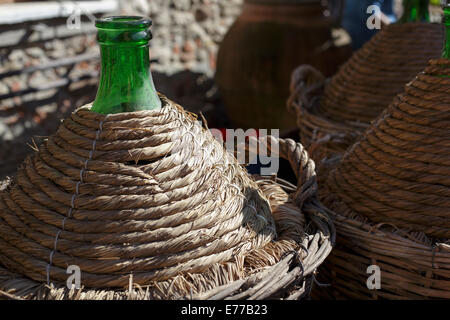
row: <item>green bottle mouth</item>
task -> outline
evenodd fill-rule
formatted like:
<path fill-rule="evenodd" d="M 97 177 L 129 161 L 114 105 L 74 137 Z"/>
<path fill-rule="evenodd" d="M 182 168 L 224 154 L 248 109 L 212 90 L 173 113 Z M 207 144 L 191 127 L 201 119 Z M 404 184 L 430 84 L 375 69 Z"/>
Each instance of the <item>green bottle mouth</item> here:
<path fill-rule="evenodd" d="M 148 44 L 148 42 L 152 37 L 151 31 L 149 29 L 152 24 L 152 20 L 149 18 L 137 16 L 111 16 L 98 19 L 95 21 L 95 25 L 98 30 L 97 39 L 100 45 L 143 45 Z"/>

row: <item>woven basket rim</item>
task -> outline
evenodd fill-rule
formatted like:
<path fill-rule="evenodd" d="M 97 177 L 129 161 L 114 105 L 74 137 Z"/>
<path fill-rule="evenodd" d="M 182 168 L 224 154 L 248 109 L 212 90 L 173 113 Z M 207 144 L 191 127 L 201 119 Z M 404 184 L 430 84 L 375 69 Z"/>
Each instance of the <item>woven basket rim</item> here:
<path fill-rule="evenodd" d="M 401 228 L 389 223 L 375 222 L 356 213 L 337 197 L 330 192 L 326 193 L 322 191 L 321 199 L 329 214 L 332 218 L 337 231 L 338 241 L 327 261 L 319 270 L 327 278 L 320 280 L 328 282 L 331 286 L 324 288 L 316 288 L 312 297 L 328 299 L 412 299 L 450 299 L 450 239 L 433 239 L 423 233 Z M 381 290 L 369 290 L 366 286 L 366 280 L 368 276 L 366 269 L 370 265 L 378 265 L 381 271 Z"/>

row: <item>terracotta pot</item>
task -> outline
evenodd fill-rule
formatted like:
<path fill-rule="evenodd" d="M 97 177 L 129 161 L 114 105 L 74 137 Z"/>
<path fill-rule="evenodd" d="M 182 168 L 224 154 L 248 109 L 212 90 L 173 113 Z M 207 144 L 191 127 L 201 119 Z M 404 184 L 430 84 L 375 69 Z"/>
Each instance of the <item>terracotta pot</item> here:
<path fill-rule="evenodd" d="M 350 46 L 337 47 L 333 44 L 331 28 L 335 20 L 333 15 L 325 16 L 325 8 L 320 1 L 282 0 L 245 0 L 241 14 L 226 35 L 219 49 L 216 79 L 230 119 L 235 127 L 244 128 L 277 128 L 283 130 L 295 127 L 295 117 L 286 111 L 286 101 L 289 95 L 290 74 L 295 67 L 305 63 L 313 65 L 327 76 L 334 74 L 340 64 L 346 60 L 351 54 Z"/>

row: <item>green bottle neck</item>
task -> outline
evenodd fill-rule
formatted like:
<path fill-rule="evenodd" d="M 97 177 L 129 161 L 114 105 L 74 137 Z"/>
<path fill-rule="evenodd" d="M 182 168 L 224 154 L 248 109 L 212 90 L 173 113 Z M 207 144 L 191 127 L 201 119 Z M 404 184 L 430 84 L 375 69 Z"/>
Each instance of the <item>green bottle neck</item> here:
<path fill-rule="evenodd" d="M 450 59 L 450 5 L 448 5 L 443 9 L 444 11 L 443 22 L 445 26 L 445 37 L 443 49 L 442 58 L 449 59 Z"/>
<path fill-rule="evenodd" d="M 160 109 L 161 102 L 154 87 L 150 66 L 149 42 L 151 35 L 148 29 L 151 24 L 150 20 L 139 17 L 109 17 L 95 21 L 98 29 L 98 41 L 100 45 L 101 57 L 101 71 L 100 82 L 96 98 L 91 109 L 94 112 L 105 114 Z"/>
<path fill-rule="evenodd" d="M 429 0 L 403 0 L 403 5 L 404 11 L 402 16 L 399 20 L 399 23 L 418 22 L 430 22 L 429 7 Z"/>

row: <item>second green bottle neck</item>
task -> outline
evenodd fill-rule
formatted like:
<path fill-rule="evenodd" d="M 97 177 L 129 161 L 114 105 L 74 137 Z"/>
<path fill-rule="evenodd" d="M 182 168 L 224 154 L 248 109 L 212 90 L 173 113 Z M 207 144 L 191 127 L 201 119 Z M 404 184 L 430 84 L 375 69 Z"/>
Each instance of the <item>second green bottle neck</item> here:
<path fill-rule="evenodd" d="M 429 5 L 429 0 L 403 0 L 403 9 L 404 9 L 402 17 L 398 21 L 399 23 L 418 22 L 430 22 Z"/>
<path fill-rule="evenodd" d="M 445 37 L 443 49 L 442 58 L 449 59 L 450 59 L 450 6 L 446 6 L 443 10 L 444 10 L 443 21 L 442 21 L 445 27 Z"/>

